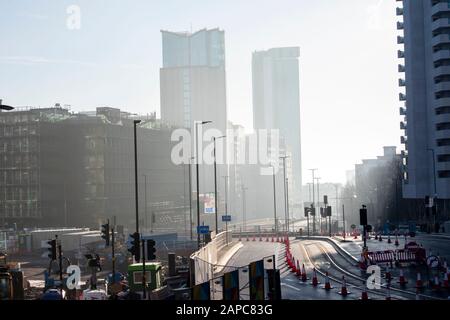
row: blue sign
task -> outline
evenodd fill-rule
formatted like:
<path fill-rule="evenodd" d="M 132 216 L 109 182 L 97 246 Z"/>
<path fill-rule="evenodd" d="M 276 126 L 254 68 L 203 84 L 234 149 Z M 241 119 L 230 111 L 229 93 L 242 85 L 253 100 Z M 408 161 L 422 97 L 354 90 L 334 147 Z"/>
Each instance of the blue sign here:
<path fill-rule="evenodd" d="M 222 216 L 222 222 L 231 222 L 231 216 L 229 215 L 226 215 Z"/>
<path fill-rule="evenodd" d="M 200 234 L 208 234 L 209 232 L 209 226 L 198 226 L 197 228 L 197 232 Z"/>

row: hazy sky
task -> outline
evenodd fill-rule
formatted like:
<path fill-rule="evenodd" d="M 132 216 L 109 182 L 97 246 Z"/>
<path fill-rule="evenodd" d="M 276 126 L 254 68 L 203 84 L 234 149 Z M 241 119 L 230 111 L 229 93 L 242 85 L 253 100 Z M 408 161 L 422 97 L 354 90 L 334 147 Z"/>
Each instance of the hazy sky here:
<path fill-rule="evenodd" d="M 400 145 L 397 59 L 395 1 L 381 0 L 185 0 L 78 0 L 0 0 L 0 95 L 9 105 L 52 106 L 57 102 L 71 105 L 74 111 L 93 109 L 98 106 L 112 106 L 138 113 L 159 112 L 159 69 L 162 63 L 160 30 L 184 31 L 218 27 L 225 30 L 226 42 L 227 86 L 229 117 L 233 122 L 252 128 L 251 55 L 252 51 L 285 46 L 297 46 L 301 48 L 300 73 L 302 141 L 304 184 L 310 180 L 309 168 L 319 168 L 322 181 L 345 181 L 345 172 L 362 159 L 381 155 L 383 145 Z M 68 15 L 66 11 L 69 5 L 78 5 L 81 10 L 81 30 L 69 30 L 66 25 Z"/>

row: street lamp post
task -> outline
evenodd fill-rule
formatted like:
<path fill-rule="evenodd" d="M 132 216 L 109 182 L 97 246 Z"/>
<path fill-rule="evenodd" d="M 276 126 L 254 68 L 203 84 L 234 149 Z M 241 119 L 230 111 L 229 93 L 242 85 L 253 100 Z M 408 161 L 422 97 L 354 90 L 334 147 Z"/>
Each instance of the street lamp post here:
<path fill-rule="evenodd" d="M 242 186 L 242 190 L 243 208 L 243 217 L 242 215 L 243 221 L 243 229 L 245 233 L 246 231 L 246 190 L 248 190 L 248 188 L 243 185 Z"/>
<path fill-rule="evenodd" d="M 284 185 L 284 192 L 285 210 L 285 230 L 288 235 L 289 232 L 289 218 L 288 213 L 289 209 L 288 206 L 287 191 L 287 187 L 286 180 L 287 182 L 286 175 L 286 159 L 290 157 L 288 156 L 283 156 L 279 158 L 283 160 L 283 165 L 284 177 L 283 181 Z"/>
<path fill-rule="evenodd" d="M 314 211 L 315 203 L 315 172 L 319 169 L 309 169 L 312 173 L 312 187 L 313 193 L 312 204 L 312 208 Z M 313 215 L 313 235 L 315 235 L 315 227 L 316 217 L 317 216 Z"/>
<path fill-rule="evenodd" d="M 197 196 L 196 194 L 197 200 L 197 235 L 198 249 L 202 248 L 201 247 L 201 240 L 199 231 L 200 223 L 200 211 L 199 182 L 199 162 L 200 156 L 199 158 L 198 141 L 198 125 L 203 125 L 213 122 L 211 121 L 203 121 L 201 122 L 196 122 L 195 124 L 196 136 L 196 182 Z"/>
<path fill-rule="evenodd" d="M 218 233 L 218 201 L 217 182 L 217 167 L 216 148 L 216 140 L 219 139 L 226 138 L 226 136 L 222 136 L 218 137 L 213 137 L 214 151 L 214 180 L 215 200 L 215 230 L 216 236 Z"/>
<path fill-rule="evenodd" d="M 191 157 L 189 160 L 189 202 L 190 221 L 190 236 L 191 242 L 193 239 L 193 234 L 192 229 L 193 225 L 192 206 L 192 161 L 194 158 L 195 157 Z"/>
<path fill-rule="evenodd" d="M 273 193 L 274 211 L 274 229 L 276 234 L 278 235 L 278 229 L 277 217 L 277 213 L 276 194 L 276 175 L 275 168 L 276 167 L 272 166 L 273 172 Z"/>
<path fill-rule="evenodd" d="M 435 150 L 431 148 L 428 148 L 427 150 L 432 152 L 433 160 L 433 168 L 434 186 L 434 201 L 437 202 L 433 204 L 436 206 L 436 215 L 432 214 L 433 216 L 433 225 L 431 230 L 433 230 L 435 228 L 436 222 L 436 217 L 438 209 L 437 200 L 437 187 L 436 168 L 436 159 Z"/>
<path fill-rule="evenodd" d="M 144 199 L 145 207 L 144 205 L 145 219 L 145 231 L 148 232 L 148 220 L 147 203 L 147 175 L 145 174 L 143 175 L 144 179 Z"/>
<path fill-rule="evenodd" d="M 225 216 L 228 216 L 228 180 L 229 176 L 224 176 L 225 180 Z M 226 243 L 228 247 L 228 220 L 226 220 L 225 222 L 226 230 L 225 228 L 226 234 Z"/>
<path fill-rule="evenodd" d="M 134 120 L 133 125 L 134 123 L 134 145 L 135 175 L 135 195 L 136 225 L 136 233 L 139 233 L 139 222 L 138 201 L 138 170 L 137 149 L 137 125 L 142 122 L 140 121 L 142 120 Z"/>
<path fill-rule="evenodd" d="M 317 209 L 320 210 L 320 182 L 321 178 L 320 177 L 316 177 L 315 179 L 317 182 L 317 194 L 318 192 L 317 199 Z M 319 218 L 319 222 L 320 236 L 322 233 L 322 218 L 320 214 Z"/>

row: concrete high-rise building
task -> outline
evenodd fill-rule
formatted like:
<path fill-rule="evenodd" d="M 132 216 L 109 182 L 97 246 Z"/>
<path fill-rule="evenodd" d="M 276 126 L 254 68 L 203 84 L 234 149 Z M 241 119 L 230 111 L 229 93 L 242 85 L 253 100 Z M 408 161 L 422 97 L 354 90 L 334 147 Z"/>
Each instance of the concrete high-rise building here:
<path fill-rule="evenodd" d="M 163 66 L 160 71 L 161 98 L 161 114 L 162 120 L 177 127 L 194 128 L 194 121 L 210 120 L 214 123 L 208 128 L 218 128 L 225 134 L 227 121 L 225 54 L 225 46 L 224 31 L 217 29 L 208 30 L 204 29 L 194 33 L 162 31 L 163 51 Z"/>
<path fill-rule="evenodd" d="M 399 86 L 406 91 L 400 93 L 400 101 L 404 104 L 400 109 L 400 114 L 405 118 L 400 124 L 405 133 L 401 138 L 401 142 L 405 145 L 405 149 L 402 153 L 405 170 L 403 194 L 406 199 L 419 199 L 423 203 L 424 196 L 432 196 L 436 195 L 439 200 L 438 211 L 442 213 L 448 207 L 450 196 L 450 19 L 450 7 L 448 1 L 428 0 L 421 1 L 413 0 L 396 1 L 404 6 L 397 8 L 397 15 L 404 20 L 398 22 L 397 29 L 404 34 L 398 36 L 398 44 L 405 47 L 398 50 L 398 57 L 405 60 L 399 66 L 399 72 L 404 74 L 404 78 L 399 79 Z"/>
<path fill-rule="evenodd" d="M 289 179 L 290 188 L 289 193 L 290 201 L 292 200 L 295 212 L 299 214 L 302 212 L 301 205 L 302 199 L 301 194 L 302 184 L 301 161 L 301 140 L 300 119 L 299 64 L 300 49 L 297 47 L 289 48 L 274 48 L 267 51 L 254 52 L 252 69 L 253 75 L 253 116 L 255 129 L 278 129 L 288 153 L 292 156 L 289 162 L 292 172 L 293 182 Z"/>
<path fill-rule="evenodd" d="M 225 64 L 225 42 L 224 31 L 217 29 L 202 29 L 194 33 L 162 31 L 163 66 L 160 70 L 160 83 L 161 117 L 163 122 L 176 127 L 186 128 L 191 130 L 193 156 L 194 156 L 195 128 L 195 123 L 203 121 L 213 121 L 205 126 L 199 126 L 199 133 L 212 129 L 220 130 L 212 134 L 217 137 L 226 135 L 227 123 L 226 77 Z M 209 199 L 214 192 L 214 169 L 212 165 L 201 163 L 199 174 L 200 199 L 205 194 L 205 199 Z M 222 176 L 227 175 L 228 169 L 226 165 L 218 163 L 217 178 L 219 204 L 224 198 L 224 186 Z M 201 211 L 201 223 L 209 225 L 211 230 L 215 228 L 214 214 L 206 214 Z M 221 147 L 226 145 L 221 138 L 217 145 L 218 151 Z M 195 170 L 193 172 L 194 198 L 196 181 Z M 203 148 L 210 144 L 211 140 L 202 142 Z"/>

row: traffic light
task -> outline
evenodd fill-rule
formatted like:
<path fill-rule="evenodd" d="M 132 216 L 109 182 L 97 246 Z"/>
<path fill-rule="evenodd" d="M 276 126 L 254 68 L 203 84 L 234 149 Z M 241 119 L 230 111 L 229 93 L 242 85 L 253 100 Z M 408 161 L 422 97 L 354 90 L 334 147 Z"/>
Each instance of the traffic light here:
<path fill-rule="evenodd" d="M 140 234 L 136 232 L 137 233 L 131 234 L 129 235 L 128 246 L 128 251 L 134 256 L 136 261 L 139 262 L 140 260 Z"/>
<path fill-rule="evenodd" d="M 328 203 L 328 196 L 326 195 L 324 195 L 323 199 L 324 197 L 324 204 L 327 205 Z"/>
<path fill-rule="evenodd" d="M 323 207 L 320 207 L 320 214 L 323 219 L 325 216 L 325 212 Z"/>
<path fill-rule="evenodd" d="M 331 217 L 332 215 L 332 207 L 330 206 L 329 205 L 326 209 L 326 215 L 327 217 Z"/>
<path fill-rule="evenodd" d="M 147 259 L 150 260 L 155 260 L 156 258 L 155 254 L 156 250 L 155 245 L 156 244 L 154 240 L 150 239 L 151 240 L 147 240 Z"/>
<path fill-rule="evenodd" d="M 305 207 L 304 210 L 305 217 L 308 217 L 310 213 L 310 211 L 311 209 L 307 207 Z"/>
<path fill-rule="evenodd" d="M 360 210 L 360 225 L 365 226 L 368 224 L 367 217 L 367 211 L 366 206 L 363 206 Z"/>
<path fill-rule="evenodd" d="M 52 261 L 57 259 L 57 251 L 56 246 L 57 244 L 55 238 L 54 240 L 50 240 L 46 243 L 49 245 L 49 249 L 48 247 L 49 252 L 48 256 Z"/>
<path fill-rule="evenodd" d="M 108 223 L 101 226 L 102 229 L 101 232 L 102 235 L 101 236 L 105 241 L 106 242 L 106 246 L 109 246 L 110 242 L 110 230 L 109 221 Z"/>

